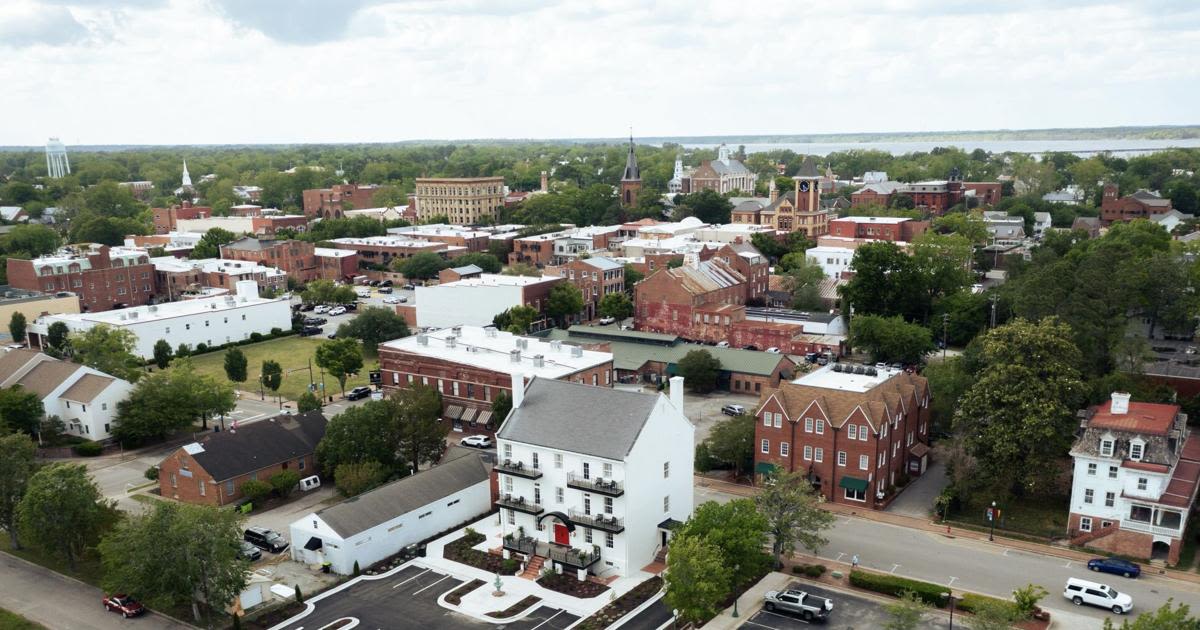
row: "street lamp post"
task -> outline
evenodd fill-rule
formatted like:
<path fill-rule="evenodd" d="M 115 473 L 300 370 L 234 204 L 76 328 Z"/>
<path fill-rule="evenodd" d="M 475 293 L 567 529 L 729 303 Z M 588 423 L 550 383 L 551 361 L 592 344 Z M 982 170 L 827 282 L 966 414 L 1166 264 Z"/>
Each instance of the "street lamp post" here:
<path fill-rule="evenodd" d="M 947 337 L 949 314 L 945 313 L 942 317 L 943 323 L 943 360 L 947 359 L 946 358 L 947 350 Z"/>
<path fill-rule="evenodd" d="M 955 598 L 952 591 L 950 592 L 943 592 L 942 596 L 946 597 L 948 601 L 950 612 L 949 629 L 953 630 L 953 623 L 955 604 Z"/>
<path fill-rule="evenodd" d="M 996 502 L 992 500 L 991 505 L 989 513 L 989 541 L 994 541 L 994 529 L 996 517 Z"/>
<path fill-rule="evenodd" d="M 739 618 L 738 603 L 738 598 L 739 597 L 735 596 L 732 615 L 733 618 Z M 737 575 L 740 569 L 740 565 L 735 565 L 734 570 L 734 574 Z"/>

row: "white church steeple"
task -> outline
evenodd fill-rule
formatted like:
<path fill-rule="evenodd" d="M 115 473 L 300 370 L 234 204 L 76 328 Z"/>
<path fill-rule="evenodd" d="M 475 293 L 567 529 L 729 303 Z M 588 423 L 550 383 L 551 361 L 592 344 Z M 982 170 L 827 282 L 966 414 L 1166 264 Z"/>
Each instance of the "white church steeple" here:
<path fill-rule="evenodd" d="M 187 188 L 192 188 L 192 183 L 189 172 L 187 167 L 186 160 L 183 161 L 182 182 L 182 187 L 186 189 Z"/>

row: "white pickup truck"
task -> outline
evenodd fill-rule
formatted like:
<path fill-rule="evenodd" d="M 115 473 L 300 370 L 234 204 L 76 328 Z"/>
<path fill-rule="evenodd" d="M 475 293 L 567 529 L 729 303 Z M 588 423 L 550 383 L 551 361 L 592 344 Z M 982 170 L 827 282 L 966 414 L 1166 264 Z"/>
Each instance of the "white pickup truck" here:
<path fill-rule="evenodd" d="M 833 602 L 828 599 L 809 594 L 800 590 L 791 589 L 782 591 L 768 591 L 764 597 L 764 608 L 770 612 L 781 611 L 797 614 L 806 621 L 826 621 L 833 608 Z"/>

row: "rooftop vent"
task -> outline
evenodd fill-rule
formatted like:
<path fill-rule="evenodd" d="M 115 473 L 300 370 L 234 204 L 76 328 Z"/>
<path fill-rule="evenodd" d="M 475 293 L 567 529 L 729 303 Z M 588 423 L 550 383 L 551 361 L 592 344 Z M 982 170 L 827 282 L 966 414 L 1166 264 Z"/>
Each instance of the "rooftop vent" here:
<path fill-rule="evenodd" d="M 872 367 L 870 367 L 866 369 L 866 374 L 869 376 L 877 376 L 878 373 L 876 368 Z"/>
<path fill-rule="evenodd" d="M 544 361 L 544 355 L 540 354 L 533 355 L 533 366 L 539 368 L 544 367 L 545 362 Z"/>
<path fill-rule="evenodd" d="M 486 337 L 493 338 L 497 337 L 497 329 L 493 326 L 487 326 L 483 329 Z"/>
<path fill-rule="evenodd" d="M 838 372 L 839 373 L 843 372 L 843 365 L 839 363 L 835 363 L 832 368 L 834 372 Z"/>
<path fill-rule="evenodd" d="M 417 342 L 419 345 L 428 346 L 429 338 L 427 334 L 417 334 Z"/>
<path fill-rule="evenodd" d="M 460 337 L 462 332 L 462 330 L 461 326 L 454 326 L 451 330 L 452 335 L 456 337 Z"/>
<path fill-rule="evenodd" d="M 550 343 L 551 349 L 555 351 L 560 351 L 562 344 L 561 340 L 552 340 Z"/>
<path fill-rule="evenodd" d="M 509 352 L 510 362 L 515 363 L 520 363 L 521 359 L 521 353 L 519 349 L 514 349 Z"/>
<path fill-rule="evenodd" d="M 448 348 L 455 348 L 456 344 L 457 336 L 451 335 L 445 338 L 445 346 Z"/>
<path fill-rule="evenodd" d="M 866 368 L 864 366 L 860 365 L 855 365 L 853 369 L 854 369 L 854 374 L 858 375 L 862 375 L 866 373 L 865 372 Z"/>
<path fill-rule="evenodd" d="M 583 348 L 576 346 L 572 346 L 570 350 L 571 356 L 577 358 L 583 356 Z"/>
<path fill-rule="evenodd" d="M 518 349 L 524 350 L 528 350 L 528 338 L 519 337 L 516 341 L 516 345 Z"/>

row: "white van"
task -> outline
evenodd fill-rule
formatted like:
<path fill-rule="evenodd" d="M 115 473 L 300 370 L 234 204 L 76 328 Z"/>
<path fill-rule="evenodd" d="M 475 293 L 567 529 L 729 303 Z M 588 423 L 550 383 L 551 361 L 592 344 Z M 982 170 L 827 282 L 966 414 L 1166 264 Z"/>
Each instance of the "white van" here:
<path fill-rule="evenodd" d="M 1066 599 L 1071 600 L 1076 606 L 1087 604 L 1111 610 L 1114 614 L 1125 614 L 1131 611 L 1133 605 L 1131 595 L 1120 593 L 1108 585 L 1076 578 L 1069 578 L 1063 594 Z"/>
<path fill-rule="evenodd" d="M 313 490 L 320 487 L 321 483 L 320 478 L 316 475 L 306 477 L 300 480 L 299 485 L 300 490 L 306 492 Z"/>

